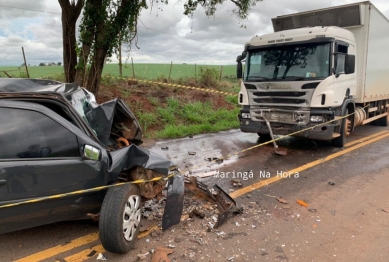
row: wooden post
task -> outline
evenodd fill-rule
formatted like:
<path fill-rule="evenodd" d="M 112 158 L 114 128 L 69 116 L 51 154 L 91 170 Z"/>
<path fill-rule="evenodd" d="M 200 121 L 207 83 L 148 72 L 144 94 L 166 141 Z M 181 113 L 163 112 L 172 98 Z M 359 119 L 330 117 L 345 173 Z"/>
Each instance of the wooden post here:
<path fill-rule="evenodd" d="M 131 56 L 132 69 L 133 75 L 134 80 L 135 78 L 135 73 L 134 66 L 133 59 Z"/>
<path fill-rule="evenodd" d="M 173 60 L 172 62 L 171 60 L 171 64 L 169 74 L 168 82 L 170 82 L 171 75 L 172 69 Z"/>
<path fill-rule="evenodd" d="M 25 68 L 26 68 L 27 78 L 30 78 L 28 70 L 28 67 L 26 61 L 24 50 L 23 46 L 22 48 L 22 51 L 24 60 Z"/>
<path fill-rule="evenodd" d="M 197 84 L 197 75 L 196 66 L 196 62 L 195 65 L 195 80 Z"/>
<path fill-rule="evenodd" d="M 221 81 L 223 73 L 223 66 L 221 66 L 220 71 L 219 77 L 219 81 Z"/>

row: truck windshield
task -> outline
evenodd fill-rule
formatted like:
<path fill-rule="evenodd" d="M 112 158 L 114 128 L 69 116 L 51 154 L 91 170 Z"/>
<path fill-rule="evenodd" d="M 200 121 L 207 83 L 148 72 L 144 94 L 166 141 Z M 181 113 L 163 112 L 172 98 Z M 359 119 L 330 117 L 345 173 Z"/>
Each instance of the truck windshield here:
<path fill-rule="evenodd" d="M 281 46 L 270 48 L 254 50 L 250 52 L 246 64 L 246 72 L 245 77 L 247 81 L 264 81 L 275 80 L 284 81 L 293 79 L 294 80 L 302 80 L 310 78 L 325 78 L 329 76 L 330 68 L 330 43 L 321 44 L 311 44 L 297 45 Z"/>

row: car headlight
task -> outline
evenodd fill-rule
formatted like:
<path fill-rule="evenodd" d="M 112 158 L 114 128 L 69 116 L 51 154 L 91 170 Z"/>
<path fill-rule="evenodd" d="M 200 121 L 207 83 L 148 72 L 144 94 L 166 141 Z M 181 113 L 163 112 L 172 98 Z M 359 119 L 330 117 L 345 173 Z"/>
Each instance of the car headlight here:
<path fill-rule="evenodd" d="M 242 118 L 248 119 L 251 118 L 250 113 L 242 113 Z"/>
<path fill-rule="evenodd" d="M 320 122 L 324 122 L 326 121 L 325 117 L 321 116 L 311 116 L 310 119 L 311 122 L 320 123 Z"/>

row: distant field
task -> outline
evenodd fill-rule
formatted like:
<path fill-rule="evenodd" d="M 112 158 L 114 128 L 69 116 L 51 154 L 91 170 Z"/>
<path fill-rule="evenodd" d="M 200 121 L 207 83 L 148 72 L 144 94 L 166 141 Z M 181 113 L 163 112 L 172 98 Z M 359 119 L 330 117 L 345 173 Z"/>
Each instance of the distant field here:
<path fill-rule="evenodd" d="M 155 79 L 159 77 L 163 77 L 167 78 L 169 76 L 170 64 L 134 64 L 135 77 L 138 77 L 148 79 Z M 31 78 L 35 78 L 47 76 L 63 72 L 63 66 L 30 66 L 28 69 Z M 172 79 L 191 77 L 195 76 L 195 64 L 173 64 L 171 76 Z M 14 77 L 26 77 L 26 72 L 24 67 L 19 68 L 15 66 L 16 67 L 0 67 L 0 77 L 6 77 L 4 71 L 13 76 Z M 119 69 L 118 64 L 107 64 L 104 69 L 103 74 L 106 75 L 119 76 Z M 236 65 L 228 65 L 223 67 L 223 76 L 232 77 L 236 75 Z M 128 77 L 132 77 L 133 75 L 131 64 L 123 66 L 123 76 Z M 214 68 L 220 72 L 221 65 L 196 65 L 197 76 L 200 71 L 200 67 Z"/>

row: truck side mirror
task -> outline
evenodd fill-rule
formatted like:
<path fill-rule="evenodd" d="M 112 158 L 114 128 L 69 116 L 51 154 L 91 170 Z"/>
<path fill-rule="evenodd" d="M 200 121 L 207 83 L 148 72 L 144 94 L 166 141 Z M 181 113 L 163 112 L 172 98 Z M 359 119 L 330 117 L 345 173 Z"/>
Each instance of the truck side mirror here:
<path fill-rule="evenodd" d="M 240 79 L 242 78 L 242 64 L 243 63 L 239 62 L 237 64 L 237 78 Z"/>
<path fill-rule="evenodd" d="M 355 72 L 355 55 L 346 55 L 345 60 L 345 74 L 351 74 Z"/>

